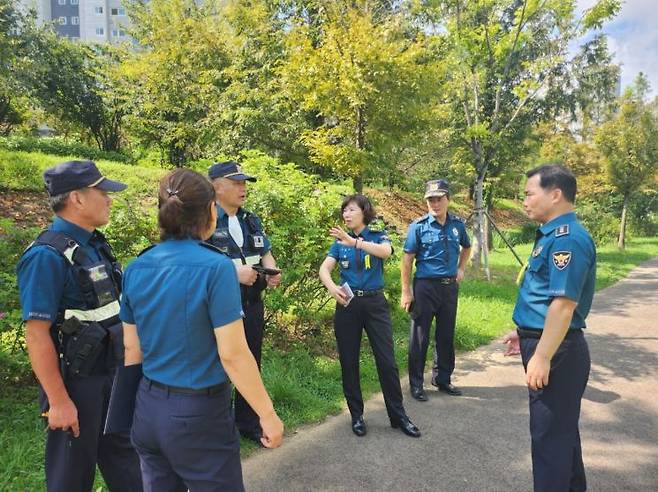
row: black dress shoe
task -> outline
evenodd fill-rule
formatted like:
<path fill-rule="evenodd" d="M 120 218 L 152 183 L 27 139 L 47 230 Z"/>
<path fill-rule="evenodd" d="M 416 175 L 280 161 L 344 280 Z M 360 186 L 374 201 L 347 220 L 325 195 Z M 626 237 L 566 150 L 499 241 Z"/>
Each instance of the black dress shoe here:
<path fill-rule="evenodd" d="M 448 394 L 452 396 L 461 396 L 463 392 L 452 384 L 450 383 L 447 384 L 439 383 L 437 384 L 439 392 L 443 392 Z"/>
<path fill-rule="evenodd" d="M 397 421 L 391 421 L 391 428 L 398 428 L 405 434 L 411 437 L 417 438 L 421 436 L 421 433 L 417 426 L 414 425 L 409 418 L 405 416 L 405 417 Z"/>
<path fill-rule="evenodd" d="M 424 391 L 423 387 L 418 388 L 413 387 L 412 386 L 410 391 L 412 397 L 417 400 L 423 402 L 428 400 L 427 396 Z"/>
<path fill-rule="evenodd" d="M 366 425 L 362 415 L 355 420 L 353 420 L 352 425 L 352 429 L 353 433 L 359 437 L 362 437 L 366 435 L 367 431 Z"/>

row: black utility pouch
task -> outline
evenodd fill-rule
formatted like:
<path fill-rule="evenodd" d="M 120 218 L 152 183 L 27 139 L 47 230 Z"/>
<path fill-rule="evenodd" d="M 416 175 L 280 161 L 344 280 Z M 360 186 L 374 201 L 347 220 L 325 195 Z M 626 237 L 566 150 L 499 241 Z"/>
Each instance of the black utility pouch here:
<path fill-rule="evenodd" d="M 105 348 L 107 334 L 107 330 L 98 323 L 94 321 L 86 322 L 81 322 L 73 317 L 62 324 L 62 331 L 68 333 L 65 329 L 69 329 L 77 322 L 78 329 L 70 334 L 64 350 L 64 356 L 66 363 L 66 368 L 67 376 L 79 376 L 84 377 L 89 375 L 93 371 L 100 356 Z"/>
<path fill-rule="evenodd" d="M 108 327 L 107 330 L 110 340 L 111 349 L 113 353 L 114 359 L 119 365 L 123 365 L 122 362 L 124 359 L 123 324 L 119 322 Z"/>

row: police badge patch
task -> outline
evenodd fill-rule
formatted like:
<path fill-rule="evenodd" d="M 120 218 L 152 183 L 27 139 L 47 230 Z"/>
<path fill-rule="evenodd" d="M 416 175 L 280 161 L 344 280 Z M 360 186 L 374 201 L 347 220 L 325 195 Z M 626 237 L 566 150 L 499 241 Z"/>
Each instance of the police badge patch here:
<path fill-rule="evenodd" d="M 457 228 L 455 227 L 453 227 L 452 231 L 454 236 L 457 237 L 459 234 L 459 232 Z"/>
<path fill-rule="evenodd" d="M 553 253 L 552 258 L 553 258 L 553 262 L 555 266 L 559 271 L 565 269 L 570 262 L 572 255 L 571 251 L 560 251 Z"/>

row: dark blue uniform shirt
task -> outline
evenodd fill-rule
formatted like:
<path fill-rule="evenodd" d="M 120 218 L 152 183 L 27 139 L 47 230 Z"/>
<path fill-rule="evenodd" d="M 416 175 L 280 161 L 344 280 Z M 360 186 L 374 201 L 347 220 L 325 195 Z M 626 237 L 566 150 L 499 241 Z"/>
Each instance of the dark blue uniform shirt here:
<path fill-rule="evenodd" d="M 373 290 L 382 289 L 384 285 L 383 275 L 384 271 L 383 266 L 384 261 L 380 258 L 369 254 L 361 249 L 358 250 L 351 246 L 344 246 L 335 241 L 328 252 L 328 256 L 336 259 L 340 267 L 340 284 L 346 283 L 354 290 Z M 367 227 L 365 227 L 358 236 L 369 242 L 379 244 L 392 242 L 384 231 L 373 232 Z M 353 233 L 349 236 L 356 237 Z"/>
<path fill-rule="evenodd" d="M 85 309 L 85 304 L 83 296 L 69 263 L 52 247 L 45 245 L 38 245 L 29 249 L 20 260 L 17 265 L 17 278 L 19 289 L 23 320 L 42 320 L 54 323 L 57 317 L 57 313 L 66 309 Z M 98 261 L 102 259 L 99 249 L 99 242 L 95 235 L 80 227 L 57 216 L 49 228 L 54 231 L 65 233 L 77 242 L 91 260 Z"/>
<path fill-rule="evenodd" d="M 513 315 L 513 319 L 517 326 L 533 329 L 543 329 L 548 307 L 555 297 L 565 297 L 578 303 L 570 324 L 570 329 L 586 328 L 585 319 L 590 310 L 595 288 L 596 266 L 596 252 L 595 245 L 589 233 L 577 220 L 576 215 L 572 212 L 560 216 L 541 226 L 537 232 L 537 238 L 522 281 Z"/>
<path fill-rule="evenodd" d="M 143 373 L 147 378 L 172 386 L 199 389 L 225 382 L 227 377 L 219 359 L 214 329 L 240 319 L 243 315 L 236 271 L 234 265 L 226 256 L 201 245 L 197 240 L 187 239 L 183 240 L 166 240 L 136 258 L 125 270 L 120 316 L 123 321 L 136 325 L 143 355 Z"/>
<path fill-rule="evenodd" d="M 447 214 L 446 223 L 442 225 L 436 221 L 435 217 L 428 213 L 410 224 L 403 249 L 405 253 L 415 253 L 416 272 L 414 277 L 419 278 L 454 277 L 457 275 L 460 251 L 460 246 L 468 249 L 471 245 L 464 222 L 451 214 Z"/>

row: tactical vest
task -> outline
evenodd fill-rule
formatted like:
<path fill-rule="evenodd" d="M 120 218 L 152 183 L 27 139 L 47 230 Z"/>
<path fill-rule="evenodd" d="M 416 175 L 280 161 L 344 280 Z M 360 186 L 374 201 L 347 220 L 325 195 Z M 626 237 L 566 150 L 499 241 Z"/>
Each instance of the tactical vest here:
<path fill-rule="evenodd" d="M 237 265 L 260 265 L 265 248 L 265 235 L 259 218 L 250 212 L 241 209 L 238 213 L 239 222 L 245 222 L 247 231 L 242 249 L 237 245 L 230 234 L 228 225 L 222 225 L 218 216 L 216 229 L 212 236 L 206 241 L 228 256 Z M 255 302 L 260 299 L 260 295 L 267 285 L 265 276 L 259 274 L 257 281 L 251 286 L 240 285 L 243 305 Z"/>
<path fill-rule="evenodd" d="M 57 251 L 67 262 L 82 294 L 85 308 L 60 309 L 56 321 L 50 330 L 58 348 L 63 378 L 74 376 L 86 376 L 98 368 L 101 357 L 104 357 L 107 368 L 113 367 L 123 360 L 123 329 L 119 318 L 122 272 L 119 264 L 104 236 L 96 230 L 95 234 L 100 240 L 98 250 L 102 259 L 98 261 L 91 259 L 76 241 L 60 231 L 44 230 L 26 250 L 38 245 L 45 245 Z"/>

